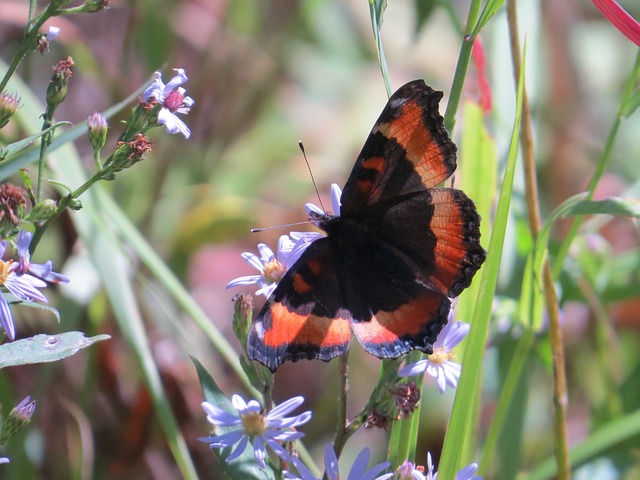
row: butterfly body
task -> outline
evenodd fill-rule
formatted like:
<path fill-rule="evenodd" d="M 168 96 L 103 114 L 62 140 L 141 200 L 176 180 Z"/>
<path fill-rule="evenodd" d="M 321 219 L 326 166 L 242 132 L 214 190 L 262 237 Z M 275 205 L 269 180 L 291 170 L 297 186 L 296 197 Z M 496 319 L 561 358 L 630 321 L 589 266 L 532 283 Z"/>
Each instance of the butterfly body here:
<path fill-rule="evenodd" d="M 304 359 L 329 360 L 349 349 L 352 331 L 368 352 L 380 358 L 394 358 L 415 349 L 430 353 L 439 332 L 445 325 L 452 298 L 469 285 L 473 276 L 484 260 L 485 254 L 479 242 L 479 217 L 472 201 L 461 191 L 449 188 L 433 188 L 452 174 L 456 167 L 455 156 L 456 148 L 447 135 L 438 111 L 438 103 L 442 95 L 418 80 L 401 87 L 390 99 L 364 145 L 342 192 L 340 215 L 312 215 L 312 219 L 328 235 L 313 242 L 287 272 L 254 321 L 248 338 L 248 354 L 274 371 L 282 362 Z"/>

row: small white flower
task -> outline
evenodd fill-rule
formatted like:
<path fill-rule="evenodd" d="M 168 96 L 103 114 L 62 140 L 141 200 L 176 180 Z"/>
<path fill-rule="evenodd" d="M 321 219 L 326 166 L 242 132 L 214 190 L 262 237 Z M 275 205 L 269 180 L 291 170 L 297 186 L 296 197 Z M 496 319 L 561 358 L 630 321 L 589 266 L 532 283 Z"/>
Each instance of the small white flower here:
<path fill-rule="evenodd" d="M 273 409 L 265 415 L 258 401 L 252 399 L 247 403 L 238 395 L 233 395 L 232 404 L 237 411 L 237 415 L 227 412 L 208 402 L 202 402 L 202 407 L 207 414 L 207 420 L 215 426 L 224 427 L 240 427 L 240 429 L 231 431 L 223 434 L 198 439 L 209 444 L 211 448 L 224 448 L 239 444 L 226 459 L 228 463 L 242 454 L 251 440 L 256 461 L 262 468 L 266 468 L 265 460 L 267 455 L 266 448 L 267 446 L 278 456 L 288 462 L 292 460 L 289 455 L 279 442 L 291 442 L 304 436 L 303 432 L 298 432 L 294 428 L 308 422 L 311 418 L 311 412 L 307 411 L 294 417 L 284 417 L 304 402 L 304 398 L 300 396 L 291 398 Z"/>
<path fill-rule="evenodd" d="M 461 372 L 461 365 L 451 359 L 455 358 L 452 349 L 468 334 L 470 327 L 469 323 L 453 322 L 453 315 L 450 313 L 449 321 L 440 333 L 436 341 L 433 346 L 433 353 L 427 356 L 427 359 L 420 360 L 414 363 L 408 364 L 401 368 L 398 373 L 401 377 L 408 377 L 417 375 L 425 372 L 436 379 L 439 390 L 444 393 L 447 384 L 452 388 L 456 388 Z"/>
<path fill-rule="evenodd" d="M 188 127 L 176 114 L 187 114 L 195 101 L 190 97 L 185 95 L 186 90 L 180 86 L 189 79 L 186 75 L 184 69 L 174 69 L 177 73 L 166 85 L 162 82 L 162 78 L 160 72 L 155 72 L 155 80 L 145 91 L 142 96 L 143 101 L 147 102 L 152 98 L 163 106 L 158 115 L 158 123 L 165 125 L 167 132 L 171 134 L 182 133 L 185 138 L 189 138 L 191 133 Z"/>
<path fill-rule="evenodd" d="M 370 456 L 370 452 L 368 448 L 364 448 L 358 455 L 353 463 L 348 475 L 347 480 L 385 480 L 393 477 L 393 473 L 380 474 L 390 466 L 390 462 L 385 462 L 377 465 L 366 471 Z M 324 458 L 326 478 L 329 480 L 340 480 L 340 475 L 338 465 L 338 460 L 332 445 L 327 443 L 324 452 Z M 297 475 L 287 471 L 283 472 L 286 480 L 321 480 L 321 478 L 315 477 L 307 467 L 297 458 L 291 458 L 292 462 L 298 472 Z"/>

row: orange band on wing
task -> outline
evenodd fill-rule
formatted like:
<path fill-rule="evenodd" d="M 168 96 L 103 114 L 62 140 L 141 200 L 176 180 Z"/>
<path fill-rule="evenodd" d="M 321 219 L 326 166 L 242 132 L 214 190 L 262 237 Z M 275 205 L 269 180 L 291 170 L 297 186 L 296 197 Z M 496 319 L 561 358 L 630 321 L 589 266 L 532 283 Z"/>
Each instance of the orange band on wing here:
<path fill-rule="evenodd" d="M 435 137 L 423 120 L 423 107 L 416 100 L 410 99 L 401 108 L 401 112 L 395 119 L 388 123 L 382 123 L 377 126 L 377 130 L 388 138 L 393 139 L 404 148 L 408 160 L 414 165 L 416 170 L 426 187 L 432 187 L 444 181 L 450 174 L 450 167 L 444 159 L 445 155 L 455 155 L 455 147 L 443 131 Z M 449 149 L 443 152 L 443 148 Z"/>

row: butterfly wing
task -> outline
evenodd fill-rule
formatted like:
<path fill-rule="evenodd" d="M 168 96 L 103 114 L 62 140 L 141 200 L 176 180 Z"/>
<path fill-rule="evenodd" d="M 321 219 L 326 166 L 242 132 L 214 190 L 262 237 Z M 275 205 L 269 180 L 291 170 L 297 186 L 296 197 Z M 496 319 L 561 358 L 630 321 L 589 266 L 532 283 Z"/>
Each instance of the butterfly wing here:
<path fill-rule="evenodd" d="M 344 307 L 335 268 L 334 253 L 329 238 L 322 238 L 313 242 L 286 273 L 252 324 L 248 339 L 248 355 L 250 359 L 259 361 L 273 371 L 286 360 L 297 361 L 301 359 L 318 359 L 327 361 L 343 353 L 348 349 L 350 341 L 350 313 Z"/>
<path fill-rule="evenodd" d="M 343 191 L 341 202 L 342 233 L 333 236 L 343 242 L 336 249 L 343 257 L 338 263 L 350 265 L 337 277 L 344 280 L 346 306 L 352 314 L 354 332 L 367 351 L 379 357 L 396 357 L 415 348 L 430 353 L 439 332 L 446 323 L 450 305 L 449 297 L 457 296 L 468 285 L 486 256 L 479 242 L 479 217 L 473 203 L 463 192 L 454 189 L 432 188 L 450 176 L 456 168 L 455 146 L 448 137 L 438 110 L 438 103 L 442 96 L 419 80 L 406 84 L 391 97 L 366 142 Z"/>
<path fill-rule="evenodd" d="M 435 91 L 425 84 L 423 80 L 417 80 L 405 84 L 392 95 L 369 135 L 347 181 L 343 190 L 341 215 L 359 211 L 364 207 L 388 199 L 396 199 L 401 196 L 433 187 L 444 181 L 456 170 L 456 146 L 449 138 L 438 110 L 438 105 L 443 93 Z"/>

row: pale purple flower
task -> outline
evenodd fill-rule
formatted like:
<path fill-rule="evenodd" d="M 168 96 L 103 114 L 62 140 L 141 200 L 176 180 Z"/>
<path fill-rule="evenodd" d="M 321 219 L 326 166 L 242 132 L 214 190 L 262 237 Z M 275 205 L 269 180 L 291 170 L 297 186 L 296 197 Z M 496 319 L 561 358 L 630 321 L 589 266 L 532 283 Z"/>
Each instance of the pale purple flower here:
<path fill-rule="evenodd" d="M 153 98 L 156 102 L 160 103 L 162 107 L 158 115 L 158 123 L 165 125 L 167 132 L 171 134 L 182 133 L 187 140 L 191 133 L 188 127 L 176 114 L 187 114 L 195 101 L 190 97 L 185 95 L 186 90 L 180 86 L 188 80 L 184 70 L 180 68 L 173 70 L 178 73 L 165 85 L 162 81 L 162 77 L 160 72 L 155 72 L 155 80 L 145 91 L 142 96 L 143 101 L 147 102 Z"/>
<path fill-rule="evenodd" d="M 279 240 L 276 254 L 266 245 L 262 243 L 258 245 L 259 256 L 249 252 L 242 253 L 241 257 L 250 265 L 260 272 L 261 274 L 238 277 L 227 284 L 226 288 L 250 285 L 255 285 L 259 287 L 256 294 L 269 297 L 286 272 L 300 256 L 312 241 L 322 235 L 315 232 L 291 232 L 291 238 L 286 235 L 282 235 Z"/>
<path fill-rule="evenodd" d="M 29 248 L 32 237 L 32 233 L 20 229 L 17 239 L 17 248 L 19 260 L 15 269 L 17 274 L 22 275 L 28 272 L 34 276 L 39 278 L 49 283 L 67 283 L 70 281 L 68 277 L 53 271 L 53 262 L 49 260 L 43 264 L 34 263 L 30 261 L 30 257 Z"/>
<path fill-rule="evenodd" d="M 436 379 L 439 390 L 444 393 L 447 385 L 453 388 L 457 387 L 458 382 L 461 372 L 461 365 L 451 359 L 455 358 L 452 349 L 468 334 L 470 327 L 469 323 L 453 322 L 453 315 L 450 314 L 448 323 L 439 334 L 437 339 L 433 346 L 433 353 L 427 356 L 427 358 L 404 366 L 399 370 L 398 374 L 403 377 L 408 377 L 417 375 L 425 372 Z"/>
<path fill-rule="evenodd" d="M 307 411 L 294 417 L 284 417 L 301 405 L 305 399 L 300 396 L 294 397 L 284 402 L 265 414 L 259 402 L 251 399 L 248 403 L 238 395 L 233 395 L 232 403 L 238 414 L 230 413 L 208 402 L 202 402 L 202 407 L 207 414 L 207 420 L 215 426 L 220 427 L 240 427 L 223 434 L 198 439 L 209 444 L 211 448 L 226 448 L 238 444 L 226 460 L 228 462 L 234 460 L 242 454 L 251 440 L 255 459 L 262 468 L 266 468 L 265 460 L 267 455 L 266 447 L 287 462 L 291 461 L 290 457 L 279 442 L 291 442 L 304 436 L 303 432 L 298 432 L 294 428 L 308 422 L 311 418 L 311 412 Z"/>
<path fill-rule="evenodd" d="M 370 456 L 370 452 L 368 448 L 364 448 L 357 456 L 347 476 L 347 480 L 385 480 L 393 477 L 393 473 L 380 474 L 390 466 L 390 462 L 385 462 L 377 465 L 366 471 Z M 325 474 L 328 480 L 340 480 L 340 476 L 337 457 L 331 444 L 327 444 L 324 451 Z M 288 471 L 283 472 L 286 480 L 321 480 L 322 477 L 319 478 L 313 475 L 309 469 L 297 458 L 292 458 L 291 461 L 299 474 L 294 474 Z"/>
<path fill-rule="evenodd" d="M 3 464 L 11 462 L 9 461 L 11 460 L 7 457 L 0 457 L 0 464 Z"/>

